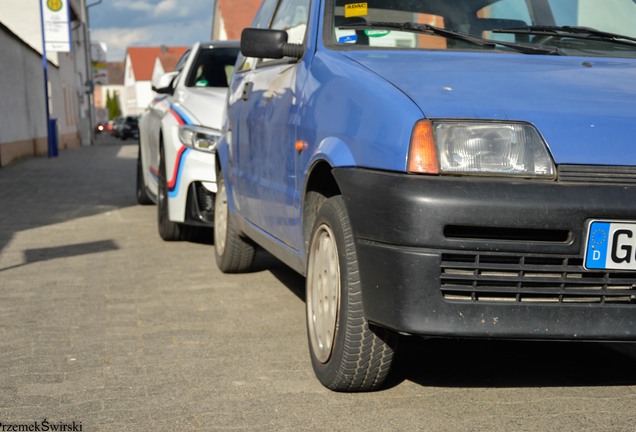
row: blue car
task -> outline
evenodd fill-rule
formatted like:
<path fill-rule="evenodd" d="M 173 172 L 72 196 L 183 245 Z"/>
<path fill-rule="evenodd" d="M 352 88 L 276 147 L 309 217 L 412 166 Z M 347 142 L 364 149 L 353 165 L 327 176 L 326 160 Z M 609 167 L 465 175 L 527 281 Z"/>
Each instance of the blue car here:
<path fill-rule="evenodd" d="M 636 341 L 636 3 L 632 0 L 593 1 L 565 0 L 265 0 L 251 27 L 245 30 L 229 94 L 216 168 L 219 181 L 215 212 L 215 255 L 223 272 L 248 271 L 260 246 L 306 277 L 307 342 L 314 371 L 322 384 L 335 391 L 369 391 L 387 385 L 400 334 L 434 337 L 606 341 Z"/>

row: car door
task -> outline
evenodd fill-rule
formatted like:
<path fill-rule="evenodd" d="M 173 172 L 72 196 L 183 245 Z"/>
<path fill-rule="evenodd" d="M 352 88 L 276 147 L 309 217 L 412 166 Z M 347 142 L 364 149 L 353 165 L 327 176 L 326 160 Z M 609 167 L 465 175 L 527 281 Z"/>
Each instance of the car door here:
<path fill-rule="evenodd" d="M 236 184 L 242 216 L 280 241 L 294 248 L 298 249 L 299 197 L 296 170 L 298 155 L 295 145 L 298 104 L 306 73 L 308 58 L 296 60 L 285 58 L 280 60 L 256 59 L 249 70 L 242 73 L 234 88 L 235 108 L 240 111 L 238 124 L 234 125 Z M 303 44 L 308 21 L 310 0 L 278 0 L 269 28 L 288 31 L 288 43 Z"/>

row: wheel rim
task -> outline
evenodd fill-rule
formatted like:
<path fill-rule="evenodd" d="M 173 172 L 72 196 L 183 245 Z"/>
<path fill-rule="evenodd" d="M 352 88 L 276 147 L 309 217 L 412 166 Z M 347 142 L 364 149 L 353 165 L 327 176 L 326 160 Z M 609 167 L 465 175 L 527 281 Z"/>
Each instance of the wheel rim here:
<path fill-rule="evenodd" d="M 219 182 L 219 188 L 215 202 L 214 225 L 214 242 L 216 250 L 219 255 L 223 255 L 226 243 L 228 218 L 228 212 L 227 197 L 224 182 Z"/>
<path fill-rule="evenodd" d="M 340 304 L 340 272 L 337 247 L 335 237 L 329 226 L 322 224 L 315 233 L 310 248 L 310 258 L 307 279 L 307 316 L 311 347 L 316 359 L 322 363 L 326 363 L 331 356 L 338 322 L 338 312 Z"/>

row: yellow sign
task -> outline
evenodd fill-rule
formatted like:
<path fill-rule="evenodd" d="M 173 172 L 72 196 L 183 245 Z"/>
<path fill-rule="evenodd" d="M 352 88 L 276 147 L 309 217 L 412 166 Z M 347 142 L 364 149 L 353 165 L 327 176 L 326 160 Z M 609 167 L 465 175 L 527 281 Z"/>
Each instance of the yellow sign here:
<path fill-rule="evenodd" d="M 364 16 L 368 15 L 368 3 L 354 3 L 345 5 L 345 18 Z"/>
<path fill-rule="evenodd" d="M 62 9 L 63 3 L 62 5 L 62 0 L 47 0 L 47 6 L 51 11 L 56 12 L 60 11 Z"/>

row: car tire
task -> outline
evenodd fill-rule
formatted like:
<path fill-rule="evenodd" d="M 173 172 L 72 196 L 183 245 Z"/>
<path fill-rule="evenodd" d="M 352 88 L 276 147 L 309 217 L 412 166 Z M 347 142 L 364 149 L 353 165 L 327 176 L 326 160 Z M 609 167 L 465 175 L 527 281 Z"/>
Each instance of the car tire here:
<path fill-rule="evenodd" d="M 217 192 L 215 200 L 214 225 L 214 246 L 216 262 L 220 270 L 224 273 L 238 273 L 245 272 L 250 270 L 254 261 L 256 249 L 254 244 L 248 240 L 240 236 L 238 231 L 235 227 L 232 215 L 229 211 L 227 191 L 223 176 L 220 172 L 217 176 Z"/>
<path fill-rule="evenodd" d="M 160 149 L 160 160 L 158 178 L 157 209 L 158 230 L 161 238 L 165 241 L 179 241 L 188 239 L 189 231 L 189 227 L 183 224 L 174 222 L 169 220 L 168 199 L 168 192 L 165 156 L 163 148 Z"/>
<path fill-rule="evenodd" d="M 334 196 L 323 203 L 316 217 L 309 241 L 306 284 L 306 310 L 308 343 L 313 369 L 320 382 L 330 390 L 346 392 L 372 391 L 383 388 L 389 375 L 397 341 L 397 335 L 391 331 L 370 326 L 364 316 L 356 250 L 350 224 L 342 196 Z"/>
<path fill-rule="evenodd" d="M 143 165 L 141 153 L 141 148 L 138 152 L 137 165 L 136 193 L 137 203 L 141 205 L 148 205 L 153 203 L 151 199 L 148 194 L 143 173 Z"/>

